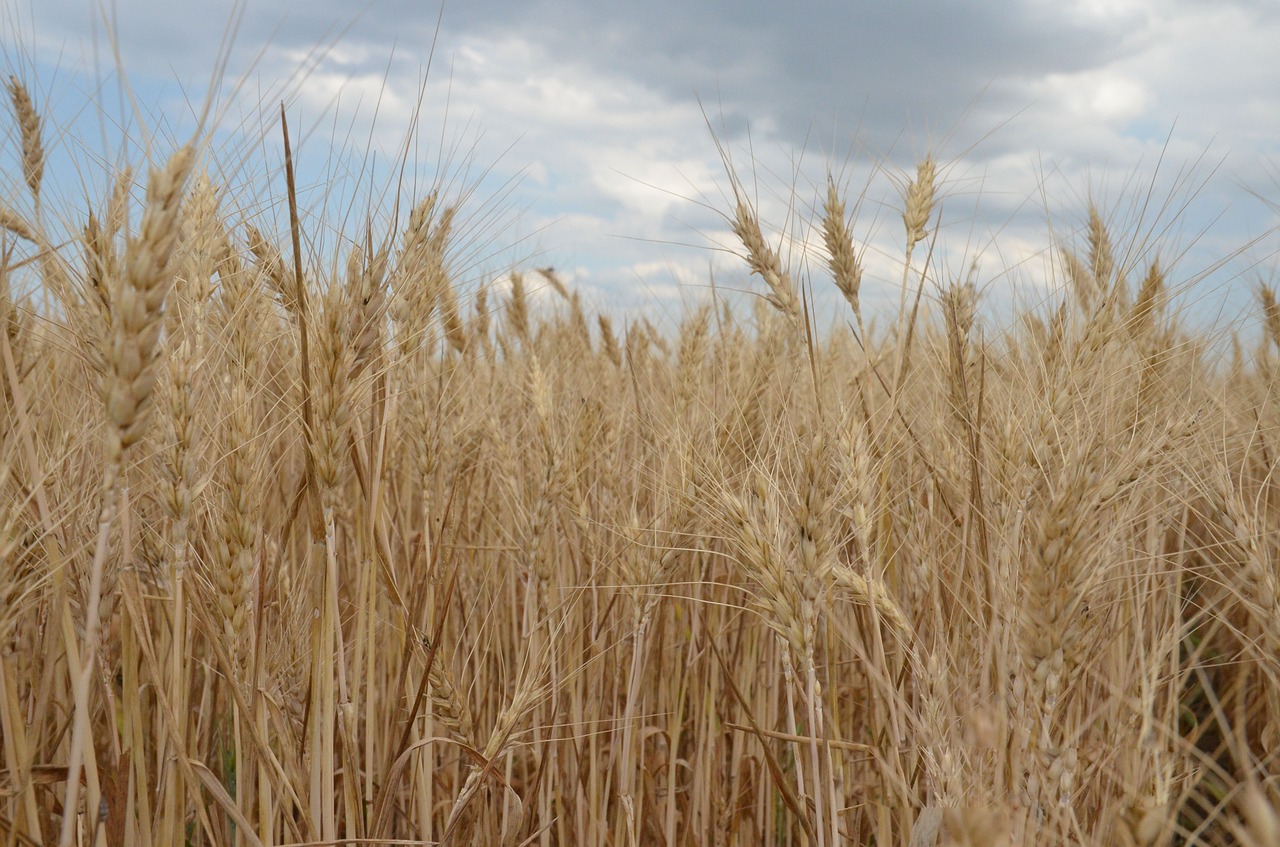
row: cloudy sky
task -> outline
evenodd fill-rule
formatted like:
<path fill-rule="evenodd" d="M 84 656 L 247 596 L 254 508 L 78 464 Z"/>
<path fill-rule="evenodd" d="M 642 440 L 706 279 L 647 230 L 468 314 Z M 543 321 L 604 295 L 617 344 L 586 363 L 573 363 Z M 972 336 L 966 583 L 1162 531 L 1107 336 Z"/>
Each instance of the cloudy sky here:
<path fill-rule="evenodd" d="M 990 302 L 1041 301 L 1055 271 L 1049 240 L 1078 233 L 1092 197 L 1137 261 L 1158 254 L 1191 289 L 1184 308 L 1219 326 L 1235 320 L 1257 280 L 1271 278 L 1280 174 L 1280 4 L 1273 0 L 816 0 L 794 3 L 753 0 L 652 0 L 643 4 L 569 0 L 473 0 L 440 6 L 421 0 L 249 0 L 248 4 L 141 1 L 16 0 L 5 4 L 0 34 L 10 69 L 27 77 L 73 147 L 90 117 L 103 137 L 131 108 L 121 96 L 110 31 L 145 123 L 188 132 L 222 57 L 226 68 L 216 100 L 224 180 L 239 187 L 242 205 L 268 215 L 282 192 L 264 175 L 278 160 L 278 127 L 263 128 L 283 98 L 302 137 L 299 155 L 313 205 L 328 191 L 331 207 L 385 188 L 415 114 L 420 114 L 407 181 L 469 188 L 463 263 L 477 281 L 512 263 L 554 266 L 596 304 L 669 314 L 716 286 L 750 289 L 726 225 L 728 182 L 716 141 L 723 141 L 772 234 L 824 302 L 834 302 L 807 227 L 828 170 L 847 188 L 867 269 L 864 296 L 869 303 L 896 303 L 901 267 L 901 190 L 919 157 L 931 152 L 942 165 L 941 223 L 934 275 L 944 281 L 974 272 Z"/>

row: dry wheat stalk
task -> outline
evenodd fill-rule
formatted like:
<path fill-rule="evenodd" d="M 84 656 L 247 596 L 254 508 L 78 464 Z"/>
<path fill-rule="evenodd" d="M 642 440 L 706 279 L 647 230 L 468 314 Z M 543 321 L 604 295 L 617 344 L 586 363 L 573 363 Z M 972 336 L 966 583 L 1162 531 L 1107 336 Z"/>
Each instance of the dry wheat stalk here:
<path fill-rule="evenodd" d="M 643 668 L 649 657 L 648 639 L 656 611 L 676 565 L 693 544 L 696 515 L 706 481 L 693 439 L 684 437 L 682 447 L 667 473 L 673 477 L 662 489 L 671 502 L 662 510 L 666 525 L 661 532 L 655 527 L 647 532 L 642 529 L 640 517 L 633 512 L 624 530 L 626 541 L 623 554 L 622 571 L 624 583 L 633 603 L 631 631 L 631 666 L 619 731 L 621 741 L 615 761 L 618 774 L 617 792 L 620 802 L 633 813 L 618 819 L 616 829 L 627 825 L 626 834 L 633 844 L 639 837 L 634 817 L 636 764 L 635 747 L 638 730 L 635 723 L 643 692 Z"/>
<path fill-rule="evenodd" d="M 1238 797 L 1237 804 L 1241 813 L 1243 826 L 1232 827 L 1241 843 L 1247 847 L 1265 847 L 1272 844 L 1280 843 L 1280 815 L 1275 804 L 1253 780 Z"/>

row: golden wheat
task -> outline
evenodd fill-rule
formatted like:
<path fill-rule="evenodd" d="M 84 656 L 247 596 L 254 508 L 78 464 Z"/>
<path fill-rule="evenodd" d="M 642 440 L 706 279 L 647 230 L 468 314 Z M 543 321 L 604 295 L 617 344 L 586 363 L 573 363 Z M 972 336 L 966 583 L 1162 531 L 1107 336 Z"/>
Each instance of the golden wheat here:
<path fill-rule="evenodd" d="M 1276 834 L 1276 745 L 1280 743 L 1280 498 L 1276 495 L 1278 323 L 1274 289 L 1258 287 L 1262 336 L 1236 336 L 1231 368 L 1215 367 L 1214 340 L 1179 313 L 1177 267 L 1149 259 L 1092 208 L 1078 243 L 1054 243 L 1063 290 L 1002 328 L 985 311 L 982 271 L 956 280 L 935 261 L 947 165 L 926 156 L 902 187 L 904 245 L 898 319 L 875 330 L 851 199 L 829 180 L 811 205 L 822 262 L 795 261 L 805 239 L 772 241 L 734 172 L 726 220 L 763 295 L 744 313 L 714 296 L 690 308 L 668 334 L 643 317 L 591 313 L 587 296 L 554 270 L 509 268 L 485 278 L 458 250 L 475 210 L 440 186 L 338 238 L 332 256 L 308 255 L 317 220 L 300 214 L 295 190 L 278 187 L 289 230 L 209 179 L 220 151 L 183 148 L 151 174 L 141 203 L 128 166 L 105 172 L 103 209 L 53 208 L 40 117 L 26 87 L 10 83 L 19 158 L 0 210 L 0 384 L 0 835 L 9 843 L 196 845 L 336 843 L 824 845 L 1270 845 Z M 855 324 L 816 325 L 816 299 L 847 302 Z"/>

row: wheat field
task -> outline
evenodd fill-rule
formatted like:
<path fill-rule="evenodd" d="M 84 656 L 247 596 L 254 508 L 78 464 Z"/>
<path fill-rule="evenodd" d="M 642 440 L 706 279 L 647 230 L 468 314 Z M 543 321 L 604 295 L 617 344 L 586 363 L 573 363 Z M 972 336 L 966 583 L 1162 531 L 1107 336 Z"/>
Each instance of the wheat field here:
<path fill-rule="evenodd" d="M 49 130 L 26 83 L 8 84 L 16 167 L 0 212 L 0 836 L 8 845 L 902 845 L 1280 845 L 1280 495 L 1275 477 L 1280 446 L 1280 307 L 1271 288 L 1256 288 L 1261 332 L 1229 338 L 1235 354 L 1178 314 L 1175 277 L 1090 208 L 1083 237 L 1054 245 L 1063 295 L 1029 307 L 1006 329 L 989 325 L 973 281 L 948 279 L 934 261 L 939 164 L 923 159 L 901 194 L 903 309 L 888 322 L 864 321 L 855 202 L 834 182 L 810 199 L 823 260 L 803 275 L 789 266 L 732 169 L 725 216 L 758 296 L 745 307 L 709 297 L 664 333 L 644 318 L 595 313 L 554 272 L 515 268 L 488 286 L 460 285 L 456 249 L 463 204 L 443 188 L 347 230 L 298 215 L 292 163 L 262 181 L 287 222 L 274 233 L 213 178 L 216 148 L 180 144 L 104 173 L 110 192 L 59 206 L 42 195 Z M 809 294 L 833 284 L 848 308 L 831 329 L 816 318 Z M 328 255 L 310 249 L 320 226 L 336 228 Z"/>

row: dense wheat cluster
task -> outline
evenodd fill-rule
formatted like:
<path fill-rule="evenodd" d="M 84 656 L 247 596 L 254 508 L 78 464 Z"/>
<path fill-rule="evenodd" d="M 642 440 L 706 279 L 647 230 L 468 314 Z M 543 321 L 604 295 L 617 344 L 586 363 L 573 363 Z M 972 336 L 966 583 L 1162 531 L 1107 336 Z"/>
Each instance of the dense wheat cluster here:
<path fill-rule="evenodd" d="M 45 127 L 26 85 L 9 85 L 16 163 L 0 212 L 0 830 L 4 845 L 846 845 L 1272 845 L 1280 843 L 1275 751 L 1280 744 L 1280 406 L 1280 305 L 1260 288 L 1264 335 L 1239 337 L 1229 368 L 1170 305 L 1173 284 L 1154 257 L 1124 249 L 1095 211 L 1080 242 L 1056 245 L 1066 292 L 999 333 L 986 327 L 973 282 L 949 280 L 933 262 L 938 170 L 925 159 L 903 192 L 903 314 L 878 331 L 861 314 L 862 251 L 838 185 L 810 200 L 828 265 L 799 280 L 736 180 L 725 217 L 762 294 L 754 311 L 708 300 L 665 335 L 642 319 L 591 313 L 553 272 L 514 272 L 480 288 L 459 285 L 454 246 L 460 207 L 446 192 L 428 192 L 397 223 L 360 222 L 333 255 L 314 255 L 311 223 L 295 214 L 292 171 L 263 178 L 293 221 L 275 234 L 208 175 L 216 152 L 188 146 L 112 174 L 113 191 L 61 209 L 43 202 Z M 805 287 L 834 284 L 849 307 L 833 329 L 814 319 Z"/>

